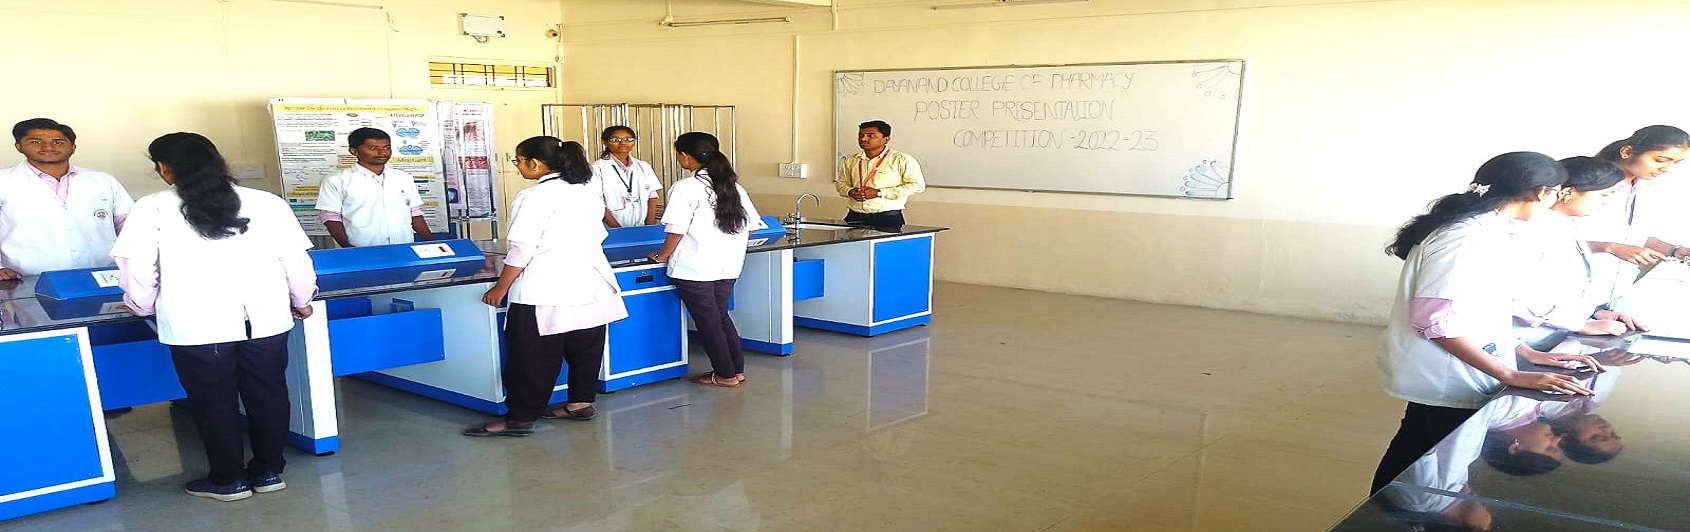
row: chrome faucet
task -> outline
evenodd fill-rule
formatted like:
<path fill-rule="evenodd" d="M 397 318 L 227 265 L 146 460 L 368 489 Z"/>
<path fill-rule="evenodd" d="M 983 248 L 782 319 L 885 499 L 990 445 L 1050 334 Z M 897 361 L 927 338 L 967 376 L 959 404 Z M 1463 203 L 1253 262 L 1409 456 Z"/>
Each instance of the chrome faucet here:
<path fill-rule="evenodd" d="M 802 201 L 805 197 L 811 198 L 815 206 L 821 206 L 820 198 L 816 194 L 805 192 L 796 198 L 794 212 L 788 216 L 788 220 L 791 225 L 796 226 L 804 221 L 801 211 Z"/>

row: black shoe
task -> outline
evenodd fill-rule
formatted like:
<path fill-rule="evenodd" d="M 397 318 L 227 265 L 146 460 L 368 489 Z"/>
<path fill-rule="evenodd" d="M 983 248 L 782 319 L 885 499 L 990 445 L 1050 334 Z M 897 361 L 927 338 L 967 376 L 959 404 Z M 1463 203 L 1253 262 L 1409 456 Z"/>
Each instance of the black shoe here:
<path fill-rule="evenodd" d="M 493 430 L 488 430 L 487 425 L 480 425 L 464 429 L 461 433 L 466 436 L 477 437 L 488 437 L 499 436 L 522 437 L 533 435 L 533 423 L 515 423 L 506 421 L 504 429 L 495 431 Z"/>
<path fill-rule="evenodd" d="M 268 473 L 249 475 L 248 480 L 252 490 L 257 493 L 270 493 L 285 489 L 287 486 L 286 482 L 282 479 L 279 473 L 269 472 Z"/>
<path fill-rule="evenodd" d="M 208 498 L 224 502 L 231 502 L 251 497 L 253 493 L 248 483 L 244 480 L 239 480 L 226 484 L 214 484 L 208 479 L 200 479 L 189 482 L 186 486 L 186 493 L 193 496 Z"/>
<path fill-rule="evenodd" d="M 565 413 L 562 415 L 555 414 L 553 409 L 548 409 L 539 415 L 541 419 L 563 419 L 579 421 L 585 421 L 594 419 L 597 415 L 596 409 L 591 405 L 575 410 L 570 410 L 565 406 L 559 409 Z"/>

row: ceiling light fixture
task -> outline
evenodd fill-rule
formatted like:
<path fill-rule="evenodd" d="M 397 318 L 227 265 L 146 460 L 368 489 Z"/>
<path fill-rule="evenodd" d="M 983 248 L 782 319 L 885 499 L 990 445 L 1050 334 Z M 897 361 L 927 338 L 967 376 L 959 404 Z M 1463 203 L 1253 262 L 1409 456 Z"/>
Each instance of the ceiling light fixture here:
<path fill-rule="evenodd" d="M 932 10 L 945 10 L 978 8 L 1033 5 L 1052 4 L 1082 2 L 1087 2 L 1090 0 L 994 0 L 989 2 L 980 3 L 958 4 L 952 4 L 932 6 Z"/>
<path fill-rule="evenodd" d="M 761 23 L 787 23 L 792 21 L 789 17 L 766 17 L 762 18 L 728 19 L 716 20 L 694 21 L 681 21 L 665 20 L 659 23 L 662 26 L 673 28 L 698 26 L 721 25 L 737 25 Z"/>

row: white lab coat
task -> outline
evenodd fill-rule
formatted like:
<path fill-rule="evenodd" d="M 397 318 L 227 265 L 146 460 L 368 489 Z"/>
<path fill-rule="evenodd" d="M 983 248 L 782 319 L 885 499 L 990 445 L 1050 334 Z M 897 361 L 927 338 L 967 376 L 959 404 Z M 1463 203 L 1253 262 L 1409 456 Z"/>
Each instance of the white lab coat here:
<path fill-rule="evenodd" d="M 605 206 L 622 227 L 644 226 L 648 211 L 649 199 L 656 197 L 662 185 L 650 164 L 631 157 L 632 169 L 626 169 L 612 157 L 603 157 L 592 162 L 593 177 L 591 185 L 602 194 Z"/>
<path fill-rule="evenodd" d="M 736 184 L 746 216 L 747 222 L 739 233 L 723 233 L 715 224 L 714 206 L 717 199 L 710 187 L 708 173 L 700 170 L 694 176 L 676 183 L 670 189 L 668 201 L 661 221 L 666 227 L 666 232 L 684 235 L 667 264 L 667 273 L 671 278 L 692 281 L 711 281 L 738 278 L 743 268 L 748 238 L 751 232 L 766 227 L 744 188 Z"/>
<path fill-rule="evenodd" d="M 384 168 L 383 180 L 379 183 L 375 180 L 374 174 L 360 165 L 355 164 L 339 173 L 324 179 L 320 184 L 316 210 L 340 213 L 351 245 L 358 247 L 415 242 L 412 224 L 412 208 L 421 208 L 423 204 L 412 176 L 391 166 Z"/>
<path fill-rule="evenodd" d="M 45 271 L 101 267 L 113 265 L 109 252 L 117 237 L 114 220 L 129 214 L 133 201 L 123 186 L 110 174 L 74 166 L 67 199 L 61 202 L 53 189 L 39 178 L 31 166 L 26 162 L 0 172 L 0 253 L 4 266 L 26 275 L 36 275 Z"/>
<path fill-rule="evenodd" d="M 1575 219 L 1554 211 L 1545 211 L 1530 223 L 1530 235 L 1521 239 L 1522 244 L 1537 248 L 1533 255 L 1535 266 L 1519 274 L 1528 278 L 1527 282 L 1516 284 L 1516 308 L 1515 333 L 1517 338 L 1538 350 L 1551 349 L 1560 332 L 1582 330 L 1598 306 L 1606 303 L 1612 289 L 1611 279 L 1594 279 L 1594 265 L 1601 259 L 1589 249 L 1588 242 L 1578 236 Z M 1539 320 L 1546 320 L 1539 324 L 1530 323 Z"/>
<path fill-rule="evenodd" d="M 1503 387 L 1500 382 L 1450 354 L 1415 330 L 1411 322 L 1410 301 L 1417 297 L 1451 300 L 1451 318 L 1446 328 L 1482 346 L 1494 344 L 1493 356 L 1506 368 L 1517 368 L 1516 349 L 1520 342 L 1513 336 L 1513 290 L 1520 273 L 1530 268 L 1529 256 L 1512 237 L 1515 221 L 1491 211 L 1463 220 L 1435 232 L 1411 251 L 1405 261 L 1389 325 L 1382 336 L 1377 363 L 1389 395 L 1420 404 L 1456 408 L 1477 408 Z"/>
<path fill-rule="evenodd" d="M 290 331 L 293 326 L 289 283 L 281 260 L 300 256 L 312 246 L 287 203 L 272 193 L 236 186 L 241 202 L 240 216 L 249 219 L 249 231 L 217 240 L 207 240 L 194 231 L 180 212 L 181 200 L 173 188 L 137 200 L 123 233 L 112 250 L 112 256 L 127 259 L 131 264 L 156 262 L 158 266 L 158 296 L 155 304 L 160 342 L 169 345 L 204 345 L 266 337 Z M 251 336 L 246 335 L 246 320 L 251 322 Z"/>
<path fill-rule="evenodd" d="M 576 307 L 615 300 L 617 306 L 621 300 L 615 276 L 601 246 L 608 233 L 601 223 L 603 207 L 596 190 L 587 184 L 574 185 L 555 177 L 546 177 L 538 184 L 520 192 L 513 203 L 512 226 L 506 237 L 509 242 L 523 245 L 530 253 L 528 262 L 508 293 L 509 302 L 537 306 Z M 615 320 L 611 319 L 590 326 L 600 325 Z"/>

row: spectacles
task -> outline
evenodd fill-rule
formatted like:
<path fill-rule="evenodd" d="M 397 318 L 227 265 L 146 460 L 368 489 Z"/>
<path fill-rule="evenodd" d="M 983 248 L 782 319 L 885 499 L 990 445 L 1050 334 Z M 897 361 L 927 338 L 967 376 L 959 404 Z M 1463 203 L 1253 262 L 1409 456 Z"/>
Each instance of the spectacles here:
<path fill-rule="evenodd" d="M 605 140 L 610 143 L 631 143 L 635 142 L 636 138 L 626 137 L 613 137 Z"/>
<path fill-rule="evenodd" d="M 522 157 L 512 157 L 509 162 L 514 166 L 520 167 Z"/>

